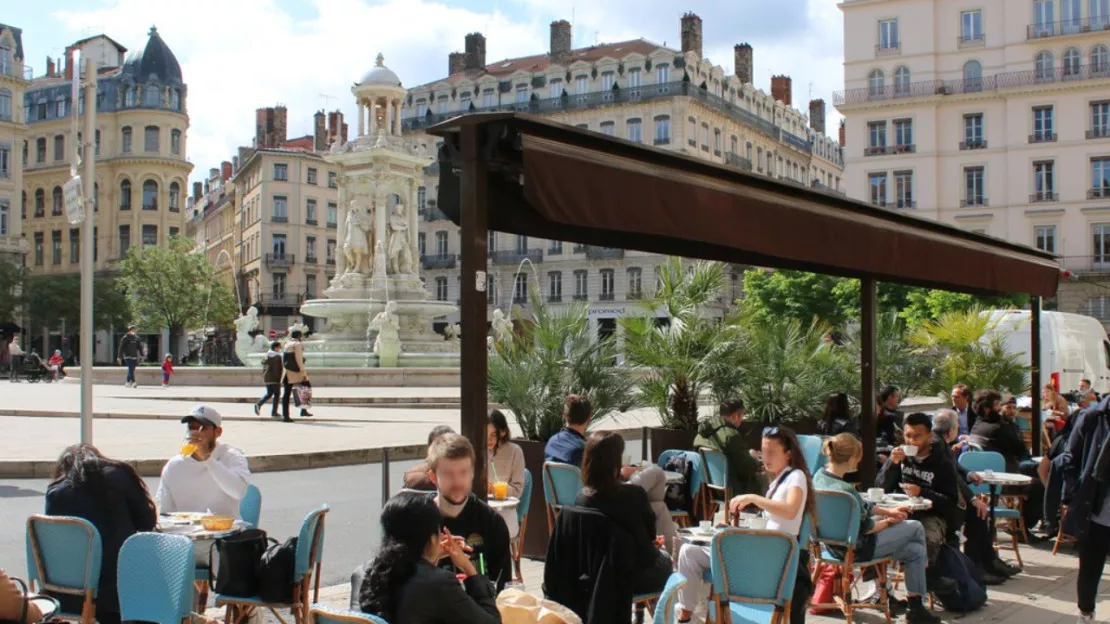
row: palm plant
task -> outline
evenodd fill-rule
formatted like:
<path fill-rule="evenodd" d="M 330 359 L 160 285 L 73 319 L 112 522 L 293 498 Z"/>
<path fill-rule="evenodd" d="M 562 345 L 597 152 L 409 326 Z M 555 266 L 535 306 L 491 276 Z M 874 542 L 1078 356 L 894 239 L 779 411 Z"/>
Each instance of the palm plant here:
<path fill-rule="evenodd" d="M 488 364 L 489 396 L 492 401 L 506 405 L 514 414 L 526 440 L 545 441 L 561 428 L 564 399 L 567 394 L 582 394 L 590 400 L 596 418 L 631 408 L 633 391 L 629 376 L 612 365 L 617 355 L 616 341 L 611 339 L 594 341 L 590 329 L 587 305 L 577 303 L 558 310 L 549 309 L 536 290 L 531 290 L 531 316 L 523 321 L 510 340 L 495 344 L 489 355 Z"/>
<path fill-rule="evenodd" d="M 923 388 L 931 373 L 931 362 L 925 353 L 917 352 L 909 342 L 910 334 L 906 321 L 896 312 L 890 312 L 878 316 L 876 320 L 875 361 L 876 388 L 891 385 L 898 387 L 904 396 L 910 396 Z M 859 397 L 861 361 L 861 329 L 857 326 L 848 332 L 845 351 L 851 362 L 843 388 L 848 390 L 853 399 Z"/>
<path fill-rule="evenodd" d="M 708 387 L 709 372 L 714 360 L 711 356 L 724 348 L 731 333 L 726 326 L 705 315 L 706 309 L 722 295 L 724 280 L 724 266 L 719 263 L 699 262 L 685 270 L 679 258 L 672 258 L 660 266 L 656 297 L 641 303 L 642 315 L 622 317 L 618 322 L 623 334 L 626 363 L 642 369 L 638 387 L 640 403 L 653 407 L 659 412 L 663 427 L 690 430 L 697 428 L 699 394 Z"/>
<path fill-rule="evenodd" d="M 974 388 L 987 388 L 1016 394 L 1028 390 L 1027 370 L 1019 355 L 1007 352 L 1003 335 L 993 332 L 998 322 L 978 306 L 968 310 L 943 313 L 934 321 L 926 321 L 909 337 L 916 348 L 916 352 L 932 359 L 934 363 L 933 373 L 925 381 L 923 389 L 932 394 L 942 395 L 960 382 Z"/>

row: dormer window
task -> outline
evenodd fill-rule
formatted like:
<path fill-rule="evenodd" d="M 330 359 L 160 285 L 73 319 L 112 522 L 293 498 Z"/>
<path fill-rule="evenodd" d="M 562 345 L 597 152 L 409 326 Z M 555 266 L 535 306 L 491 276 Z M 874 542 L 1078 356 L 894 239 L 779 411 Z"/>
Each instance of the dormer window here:
<path fill-rule="evenodd" d="M 156 85 L 147 85 L 144 90 L 143 105 L 150 107 L 157 107 L 161 106 L 161 89 Z"/>

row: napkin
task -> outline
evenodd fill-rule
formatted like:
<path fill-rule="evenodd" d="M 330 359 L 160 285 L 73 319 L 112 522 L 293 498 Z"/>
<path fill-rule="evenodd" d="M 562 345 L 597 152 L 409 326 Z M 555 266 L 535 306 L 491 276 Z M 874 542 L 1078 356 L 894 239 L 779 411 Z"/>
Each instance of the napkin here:
<path fill-rule="evenodd" d="M 503 590 L 498 596 L 496 603 L 502 618 L 502 624 L 582 624 L 581 619 L 569 609 L 557 603 L 539 598 L 530 594 L 514 588 Z"/>

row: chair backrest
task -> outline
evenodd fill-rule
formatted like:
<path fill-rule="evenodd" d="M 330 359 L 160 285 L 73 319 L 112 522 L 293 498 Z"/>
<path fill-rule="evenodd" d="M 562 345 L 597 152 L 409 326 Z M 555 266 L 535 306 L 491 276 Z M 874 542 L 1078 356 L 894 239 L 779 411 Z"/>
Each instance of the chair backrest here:
<path fill-rule="evenodd" d="M 713 590 L 718 596 L 727 597 L 730 601 L 782 605 L 792 596 L 797 574 L 799 547 L 795 537 L 785 532 L 742 529 L 728 529 L 719 533 L 713 538 L 710 548 L 710 559 Z"/>
<path fill-rule="evenodd" d="M 346 610 L 337 609 L 320 604 L 313 604 L 309 613 L 309 624 L 389 624 L 385 620 L 370 614 Z"/>
<path fill-rule="evenodd" d="M 797 437 L 810 474 L 815 474 L 820 468 L 824 466 L 826 458 L 822 452 L 822 446 L 823 442 L 822 438 L 812 435 L 798 435 Z"/>
<path fill-rule="evenodd" d="M 581 473 L 578 467 L 568 464 L 553 462 L 545 462 L 543 466 L 544 486 L 545 499 L 548 505 L 559 507 L 564 506 L 574 505 L 576 496 L 583 486 Z"/>
<path fill-rule="evenodd" d="M 296 562 L 294 570 L 294 582 L 299 582 L 305 574 L 310 573 L 313 566 L 322 559 L 324 540 L 325 515 L 331 510 L 326 504 L 309 513 L 303 521 L 298 537 L 296 553 Z"/>
<path fill-rule="evenodd" d="M 987 470 L 992 470 L 998 472 L 1005 472 L 1006 468 L 1005 462 L 1005 458 L 999 453 L 991 451 L 970 451 L 962 453 L 958 459 L 959 464 L 970 472 L 981 472 Z M 979 485 L 971 484 L 970 487 L 975 494 L 984 494 L 989 493 L 989 486 L 983 484 Z"/>
<path fill-rule="evenodd" d="M 686 578 L 678 572 L 675 572 L 670 575 L 662 592 L 659 597 L 654 610 L 653 624 L 675 624 L 675 603 L 678 590 L 686 584 Z"/>
<path fill-rule="evenodd" d="M 816 504 L 818 516 L 818 522 L 815 533 L 815 539 L 823 544 L 852 548 L 857 541 L 861 517 L 860 505 L 850 493 L 834 490 L 816 490 Z"/>
<path fill-rule="evenodd" d="M 261 493 L 258 487 L 253 484 L 249 484 L 244 499 L 240 500 L 239 513 L 241 519 L 253 527 L 258 527 L 260 518 L 262 499 Z"/>
<path fill-rule="evenodd" d="M 27 521 L 26 542 L 28 577 L 38 583 L 41 588 L 64 594 L 83 595 L 89 590 L 95 598 L 97 593 L 101 570 L 102 554 L 101 538 L 96 527 L 83 518 L 59 516 L 31 515 Z"/>
<path fill-rule="evenodd" d="M 676 449 L 670 449 L 662 452 L 657 463 L 658 466 L 665 469 L 667 462 L 673 457 L 677 455 L 684 455 L 687 461 L 690 465 L 690 476 L 687 486 L 692 501 L 700 491 L 705 478 L 702 456 L 699 452 Z"/>
<path fill-rule="evenodd" d="M 524 469 L 524 482 L 517 508 L 518 523 L 523 523 L 527 516 L 533 489 L 533 481 L 531 473 L 528 469 Z"/>
<path fill-rule="evenodd" d="M 195 555 L 192 541 L 185 536 L 154 533 L 138 533 L 126 539 L 119 553 L 117 580 L 121 619 L 125 621 L 155 622 L 159 624 L 181 624 L 191 613 L 194 599 L 193 590 Z"/>
<path fill-rule="evenodd" d="M 703 461 L 703 479 L 709 486 L 722 488 L 727 487 L 728 471 L 728 463 L 727 458 L 722 452 L 708 448 L 700 448 L 699 451 Z"/>

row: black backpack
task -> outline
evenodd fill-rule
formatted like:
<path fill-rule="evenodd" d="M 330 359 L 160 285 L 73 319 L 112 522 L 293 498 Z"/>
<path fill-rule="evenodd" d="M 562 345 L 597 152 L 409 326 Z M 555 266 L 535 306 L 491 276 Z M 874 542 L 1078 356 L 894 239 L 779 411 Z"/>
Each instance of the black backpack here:
<path fill-rule="evenodd" d="M 210 547 L 210 567 L 209 584 L 212 591 L 219 594 L 238 597 L 252 597 L 258 593 L 258 579 L 259 561 L 267 547 L 267 537 L 265 531 L 257 529 L 250 529 L 215 540 Z"/>
<path fill-rule="evenodd" d="M 294 577 L 298 537 L 292 537 L 280 544 L 275 540 L 270 540 L 272 544 L 261 557 L 258 576 L 259 596 L 264 602 L 274 604 L 291 604 L 293 600 Z"/>
<path fill-rule="evenodd" d="M 689 483 L 691 483 L 693 466 L 684 453 L 679 453 L 669 458 L 664 466 L 664 470 L 683 474 L 684 480 L 680 483 L 671 483 L 666 485 L 664 496 L 664 502 L 670 511 L 684 511 L 694 517 L 693 502 L 689 494 Z"/>
<path fill-rule="evenodd" d="M 982 576 L 978 569 L 964 553 L 950 545 L 944 545 L 939 552 L 936 563 L 939 576 L 946 577 L 954 581 L 954 588 L 947 592 L 937 592 L 936 597 L 948 612 L 965 613 L 981 608 L 987 599 L 986 587 Z"/>
<path fill-rule="evenodd" d="M 283 360 L 284 368 L 290 372 L 300 372 L 300 368 L 297 361 L 294 350 L 290 350 L 283 353 Z"/>

